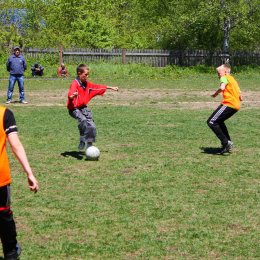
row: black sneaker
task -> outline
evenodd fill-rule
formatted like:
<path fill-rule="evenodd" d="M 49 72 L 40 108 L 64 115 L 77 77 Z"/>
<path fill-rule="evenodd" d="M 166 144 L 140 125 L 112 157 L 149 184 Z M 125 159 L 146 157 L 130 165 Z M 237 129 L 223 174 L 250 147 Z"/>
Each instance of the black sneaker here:
<path fill-rule="evenodd" d="M 81 150 L 83 150 L 85 147 L 85 142 L 84 141 L 80 141 L 79 146 L 78 144 L 78 149 Z"/>
<path fill-rule="evenodd" d="M 92 142 L 88 142 L 86 148 L 88 148 L 92 146 L 93 145 Z"/>
<path fill-rule="evenodd" d="M 225 153 L 230 152 L 233 147 L 233 142 L 229 141 L 228 141 L 227 145 L 223 147 L 223 148 L 220 153 L 220 154 L 224 154 Z"/>
<path fill-rule="evenodd" d="M 22 250 L 19 244 L 17 244 L 15 249 L 12 251 L 8 253 L 4 256 L 4 260 L 18 260 Z"/>

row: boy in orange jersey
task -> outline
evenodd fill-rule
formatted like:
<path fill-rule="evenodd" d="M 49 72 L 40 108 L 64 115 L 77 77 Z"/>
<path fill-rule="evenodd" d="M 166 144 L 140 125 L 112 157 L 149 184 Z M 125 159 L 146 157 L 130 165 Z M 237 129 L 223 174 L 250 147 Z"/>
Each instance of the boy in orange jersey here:
<path fill-rule="evenodd" d="M 214 111 L 207 121 L 208 125 L 219 139 L 222 145 L 221 154 L 225 153 L 230 152 L 233 146 L 233 142 L 232 142 L 226 126 L 224 122 L 226 120 L 235 114 L 240 108 L 240 102 L 242 99 L 240 89 L 237 82 L 230 74 L 231 69 L 229 65 L 223 64 L 216 69 L 220 80 L 220 86 L 218 90 L 211 96 L 215 98 L 219 93 L 222 93 L 223 99 L 220 106 Z"/>
<path fill-rule="evenodd" d="M 12 151 L 20 163 L 27 176 L 28 181 L 31 191 L 38 192 L 38 183 L 32 171 L 27 158 L 25 151 L 21 142 L 18 136 L 16 122 L 13 113 L 9 110 L 0 105 L 0 236 L 3 248 L 4 255 L 4 259 L 8 260 L 13 259 L 18 259 L 21 252 L 21 247 L 17 244 L 16 235 L 16 228 L 15 223 L 13 218 L 13 214 L 10 207 L 10 185 L 11 181 L 10 168 L 6 148 L 6 139 L 9 143 Z"/>
<path fill-rule="evenodd" d="M 78 148 L 79 150 L 83 150 L 87 144 L 87 147 L 91 146 L 94 141 L 95 143 L 96 135 L 96 126 L 94 122 L 92 117 L 92 113 L 88 106 L 87 106 L 92 98 L 98 95 L 103 95 L 106 91 L 108 89 L 115 91 L 118 91 L 118 87 L 114 87 L 103 85 L 95 84 L 87 80 L 89 75 L 89 70 L 88 66 L 84 64 L 80 64 L 76 69 L 77 73 L 77 77 L 72 82 L 69 89 L 68 94 L 67 106 L 69 111 L 70 116 L 78 120 L 78 127 L 80 135 L 80 140 Z"/>

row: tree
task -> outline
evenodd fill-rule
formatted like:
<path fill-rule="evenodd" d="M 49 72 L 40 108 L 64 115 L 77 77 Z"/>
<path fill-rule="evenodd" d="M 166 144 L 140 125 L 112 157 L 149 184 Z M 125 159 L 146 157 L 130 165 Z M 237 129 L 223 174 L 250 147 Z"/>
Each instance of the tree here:
<path fill-rule="evenodd" d="M 13 6 L 11 6 L 9 2 L 4 3 L 0 3 L 2 8 L 0 14 L 0 37 L 2 45 L 2 47 L 6 47 L 6 46 L 10 48 L 15 45 L 19 45 L 21 46 L 23 45 L 22 34 L 23 32 L 22 21 L 24 14 L 24 10 L 20 8 Z"/>
<path fill-rule="evenodd" d="M 259 48 L 260 39 L 258 26 L 259 22 L 259 0 L 234 0 L 230 1 L 222 0 L 130 0 L 87 0 L 83 1 L 73 0 L 17 0 L 14 6 L 14 1 L 0 1 L 1 10 L 0 15 L 0 36 L 3 43 L 10 44 L 21 42 L 25 46 L 46 48 L 51 47 L 57 47 L 61 45 L 65 47 L 106 48 L 158 48 L 183 50 L 188 49 L 222 50 L 227 53 L 231 50 Z M 16 23 L 11 22 L 10 10 L 18 10 Z M 10 23 L 13 27 L 11 32 L 9 28 Z M 11 39 L 10 33 L 15 37 Z"/>
<path fill-rule="evenodd" d="M 257 45 L 253 39 L 259 39 L 259 24 L 260 20 L 259 11 L 259 4 L 257 0 L 240 0 L 232 1 L 220 0 L 221 15 L 220 16 L 223 26 L 223 53 L 229 53 L 230 45 L 231 41 L 231 46 L 235 49 L 239 48 L 242 49 L 250 49 L 259 47 L 259 41 L 256 41 Z M 240 34 L 240 40 L 236 37 Z"/>

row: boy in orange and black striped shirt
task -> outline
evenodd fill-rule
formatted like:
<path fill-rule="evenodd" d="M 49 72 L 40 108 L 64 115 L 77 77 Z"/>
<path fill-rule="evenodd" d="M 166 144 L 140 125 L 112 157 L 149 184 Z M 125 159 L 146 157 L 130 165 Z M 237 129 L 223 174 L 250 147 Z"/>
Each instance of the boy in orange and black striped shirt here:
<path fill-rule="evenodd" d="M 223 99 L 220 106 L 214 111 L 207 121 L 208 126 L 209 126 L 219 139 L 221 141 L 222 147 L 221 154 L 228 152 L 230 152 L 233 146 L 233 142 L 232 142 L 226 126 L 224 122 L 226 120 L 235 114 L 240 108 L 240 102 L 242 99 L 240 89 L 237 82 L 230 74 L 230 66 L 226 64 L 223 64 L 216 69 L 220 80 L 220 86 L 218 90 L 211 97 L 216 97 L 220 93 L 222 93 Z"/>
<path fill-rule="evenodd" d="M 4 107 L 0 106 L 0 237 L 3 249 L 4 259 L 18 259 L 21 252 L 21 247 L 17 244 L 16 235 L 16 228 L 10 203 L 10 192 L 11 176 L 9 163 L 7 153 L 6 145 L 6 141 L 8 141 L 13 152 L 17 158 L 24 170 L 27 176 L 29 186 L 32 191 L 37 192 L 38 188 L 38 183 L 33 173 L 28 161 L 25 151 L 21 142 L 18 136 L 18 132 L 14 116 L 11 110 Z"/>

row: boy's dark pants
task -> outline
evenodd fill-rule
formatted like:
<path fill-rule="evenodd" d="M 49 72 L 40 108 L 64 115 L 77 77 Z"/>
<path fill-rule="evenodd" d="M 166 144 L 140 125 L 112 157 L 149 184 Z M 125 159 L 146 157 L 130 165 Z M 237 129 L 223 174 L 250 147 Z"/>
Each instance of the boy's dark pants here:
<path fill-rule="evenodd" d="M 207 121 L 207 123 L 208 125 L 219 139 L 221 142 L 222 146 L 226 146 L 229 140 L 230 142 L 231 140 L 227 128 L 224 122 L 226 120 L 236 113 L 238 110 L 232 108 L 224 105 L 220 105 L 212 114 Z"/>
<path fill-rule="evenodd" d="M 7 186 L 0 187 L 0 236 L 3 247 L 4 256 L 5 255 L 6 255 L 14 250 L 15 250 L 17 244 L 16 235 L 17 237 L 15 223 L 13 218 L 13 214 L 10 208 L 10 185 L 5 185 Z"/>
<path fill-rule="evenodd" d="M 96 134 L 96 126 L 93 120 L 91 111 L 88 107 L 85 107 L 76 109 L 72 110 L 69 110 L 69 115 L 78 120 L 78 127 L 80 135 L 80 141 L 82 141 L 90 143 L 95 142 Z"/>

